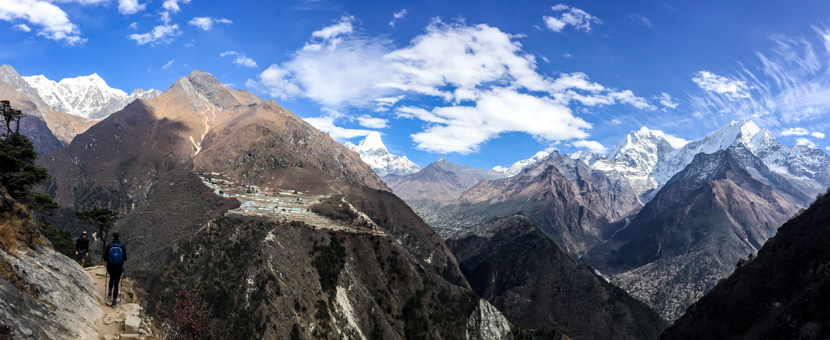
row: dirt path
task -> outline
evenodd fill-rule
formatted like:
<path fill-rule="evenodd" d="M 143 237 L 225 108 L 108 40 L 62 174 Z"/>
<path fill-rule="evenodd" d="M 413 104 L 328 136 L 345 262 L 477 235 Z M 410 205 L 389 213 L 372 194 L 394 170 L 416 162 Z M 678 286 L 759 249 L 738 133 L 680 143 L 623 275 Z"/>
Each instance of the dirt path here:
<path fill-rule="evenodd" d="M 102 266 L 96 266 L 94 267 L 84 268 L 87 274 L 93 282 L 96 292 L 96 297 L 102 311 L 102 317 L 95 321 L 95 327 L 100 335 L 100 339 L 106 340 L 119 339 L 146 339 L 144 335 L 139 334 L 139 328 L 141 324 L 141 319 L 139 318 L 140 306 L 132 301 L 127 301 L 126 295 L 124 289 L 118 294 L 122 296 L 118 300 L 115 308 L 110 307 L 107 303 L 106 298 L 106 269 Z"/>

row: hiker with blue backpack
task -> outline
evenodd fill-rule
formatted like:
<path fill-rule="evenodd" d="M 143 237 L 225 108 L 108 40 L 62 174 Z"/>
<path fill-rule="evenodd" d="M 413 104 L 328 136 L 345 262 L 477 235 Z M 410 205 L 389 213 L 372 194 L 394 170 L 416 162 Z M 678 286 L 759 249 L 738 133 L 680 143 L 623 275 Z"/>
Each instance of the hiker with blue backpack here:
<path fill-rule="evenodd" d="M 102 259 L 107 263 L 107 272 L 109 275 L 109 279 L 107 299 L 112 298 L 111 307 L 115 307 L 119 291 L 119 285 L 122 273 L 123 273 L 123 265 L 127 258 L 127 254 L 125 246 L 120 242 L 118 230 L 113 233 L 113 241 L 107 246 Z"/>

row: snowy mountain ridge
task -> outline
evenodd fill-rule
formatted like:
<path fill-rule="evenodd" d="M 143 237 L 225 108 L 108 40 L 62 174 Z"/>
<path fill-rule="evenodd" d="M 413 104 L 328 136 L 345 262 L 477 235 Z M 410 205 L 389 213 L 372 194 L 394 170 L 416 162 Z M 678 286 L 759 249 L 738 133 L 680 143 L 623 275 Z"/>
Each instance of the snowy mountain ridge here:
<path fill-rule="evenodd" d="M 154 89 L 147 91 L 138 88 L 128 95 L 125 91 L 109 87 L 101 77 L 95 73 L 91 75 L 63 79 L 58 82 L 49 79 L 42 75 L 22 77 L 31 87 L 35 89 L 41 99 L 54 109 L 66 113 L 91 119 L 104 119 L 110 114 L 123 108 L 128 104 L 137 99 L 149 100 L 162 92 Z"/>
<path fill-rule="evenodd" d="M 417 172 L 422 168 L 404 156 L 394 155 L 389 152 L 382 140 L 379 132 L 373 131 L 360 141 L 358 145 L 348 142 L 344 144 L 346 148 L 359 154 L 362 160 L 374 170 L 380 177 L 391 175 L 401 176 Z"/>
<path fill-rule="evenodd" d="M 644 127 L 638 131 L 632 132 L 607 155 L 598 155 L 586 151 L 574 153 L 571 158 L 582 160 L 594 169 L 608 173 L 616 173 L 629 181 L 644 202 L 650 200 L 651 196 L 670 179 L 691 163 L 695 156 L 700 153 L 710 154 L 728 148 L 733 145 L 742 145 L 758 157 L 774 172 L 796 179 L 806 188 L 817 188 L 830 185 L 830 171 L 826 166 L 830 161 L 830 156 L 821 151 L 803 146 L 786 146 L 777 141 L 769 130 L 763 129 L 749 119 L 731 122 L 695 141 L 689 142 L 656 130 L 650 130 Z"/>
<path fill-rule="evenodd" d="M 493 167 L 488 173 L 491 175 L 496 176 L 502 178 L 511 177 L 516 175 L 520 173 L 523 169 L 544 159 L 548 157 L 550 153 L 543 151 L 539 151 L 532 157 L 528 159 L 520 160 L 516 162 L 511 166 L 509 168 L 505 168 L 500 166 Z"/>

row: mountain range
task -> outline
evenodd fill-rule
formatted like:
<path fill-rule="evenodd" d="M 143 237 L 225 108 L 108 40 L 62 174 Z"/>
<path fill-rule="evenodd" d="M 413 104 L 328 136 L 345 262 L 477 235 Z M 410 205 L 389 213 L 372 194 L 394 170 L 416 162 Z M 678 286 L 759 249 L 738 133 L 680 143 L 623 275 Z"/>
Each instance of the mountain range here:
<path fill-rule="evenodd" d="M 483 177 L 483 169 L 475 176 L 449 171 L 435 177 L 432 164 L 419 172 L 399 178 L 384 178 L 392 190 L 400 195 L 443 237 L 452 238 L 492 218 L 514 214 L 526 216 L 565 251 L 599 269 L 613 281 L 660 312 L 663 317 L 673 320 L 721 279 L 731 273 L 737 260 L 757 251 L 783 222 L 830 184 L 828 173 L 829 156 L 822 151 L 803 146 L 786 146 L 777 141 L 770 131 L 759 128 L 753 121 L 734 121 L 695 141 L 687 141 L 661 132 L 644 128 L 631 133 L 606 155 L 581 152 L 568 156 L 555 153 L 526 167 L 515 176 L 504 178 Z M 444 169 L 464 168 L 441 159 L 434 164 Z"/>
<path fill-rule="evenodd" d="M 219 329 L 232 330 L 233 338 L 405 338 L 502 338 L 511 331 L 511 325 L 493 306 L 473 293 L 446 244 L 353 152 L 271 100 L 263 100 L 245 91 L 232 89 L 207 73 L 196 70 L 150 100 L 138 99 L 79 134 L 66 146 L 39 158 L 38 162 L 49 170 L 53 178 L 47 189 L 64 208 L 49 218 L 53 223 L 79 231 L 82 227 L 72 212 L 102 206 L 121 213 L 117 227 L 130 250 L 130 274 L 152 299 L 147 308 L 152 312 L 172 309 L 179 293 L 199 290 L 208 308 L 210 322 Z M 315 197 L 315 205 L 282 218 L 229 213 L 252 200 L 224 197 L 205 185 L 199 174 L 213 174 L 244 189 L 271 188 L 276 192 L 297 193 Z"/>
<path fill-rule="evenodd" d="M 73 115 L 96 120 L 104 118 L 110 114 L 123 108 L 128 104 L 139 98 L 147 100 L 159 95 L 162 91 L 152 89 L 148 91 L 141 89 L 136 89 L 129 95 L 123 91 L 109 87 L 103 79 L 96 74 L 63 79 L 58 82 L 49 79 L 42 75 L 22 77 L 49 106 L 58 111 Z"/>
<path fill-rule="evenodd" d="M 630 133 L 607 154 L 540 152 L 507 168 L 476 169 L 440 159 L 422 169 L 405 157 L 391 154 L 375 132 L 358 144 L 340 144 L 276 103 L 225 85 L 208 73 L 196 70 L 164 91 L 134 91 L 132 95 L 108 87 L 97 75 L 53 82 L 40 76 L 22 78 L 12 67 L 0 65 L 0 96 L 27 113 L 20 130 L 32 139 L 39 154 L 38 164 L 47 168 L 53 179 L 44 187 L 63 207 L 48 220 L 76 232 L 85 227 L 73 212 L 102 206 L 121 213 L 117 227 L 131 248 L 131 271 L 145 293 L 158 299 L 148 304 L 149 311 L 169 309 L 179 293 L 201 289 L 212 322 L 242 338 L 460 338 L 477 339 L 522 337 L 526 330 L 538 338 L 579 339 L 606 337 L 653 339 L 670 322 L 685 314 L 676 327 L 695 327 L 711 307 L 689 307 L 734 271 L 736 264 L 771 244 L 785 250 L 801 241 L 787 235 L 769 242 L 783 224 L 830 185 L 830 156 L 821 150 L 780 144 L 772 133 L 747 120 L 732 122 L 693 142 L 645 128 Z M 299 215 L 242 214 L 257 200 L 279 200 L 279 196 L 262 196 L 267 187 L 282 195 L 306 195 L 311 202 Z M 242 198 L 208 187 L 206 177 L 214 176 L 258 198 Z M 806 275 L 820 268 L 810 265 L 788 275 Z M 788 234 L 807 227 L 808 223 L 790 223 Z M 770 318 L 803 317 L 789 312 L 764 316 Z M 797 330 L 815 335 L 820 325 Z M 764 267 L 781 265 L 764 257 Z"/>

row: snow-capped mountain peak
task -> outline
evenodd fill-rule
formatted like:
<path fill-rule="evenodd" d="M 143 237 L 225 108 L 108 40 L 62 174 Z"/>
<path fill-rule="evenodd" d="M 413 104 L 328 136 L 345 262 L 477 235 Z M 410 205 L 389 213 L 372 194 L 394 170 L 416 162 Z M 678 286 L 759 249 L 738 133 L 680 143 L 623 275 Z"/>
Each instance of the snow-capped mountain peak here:
<path fill-rule="evenodd" d="M 380 133 L 376 131 L 371 131 L 365 138 L 359 142 L 358 148 L 362 150 L 379 150 L 388 151 L 386 147 L 382 141 Z"/>
<path fill-rule="evenodd" d="M 30 86 L 36 90 L 40 98 L 55 110 L 82 117 L 93 119 L 100 119 L 105 118 L 110 114 L 121 109 L 136 99 L 151 99 L 162 92 L 155 90 L 135 92 L 130 95 L 119 89 L 112 88 L 95 72 L 93 75 L 62 79 L 58 82 L 49 79 L 42 75 L 22 77 Z"/>
<path fill-rule="evenodd" d="M 362 160 L 368 165 L 380 176 L 395 175 L 399 176 L 414 173 L 422 168 L 404 156 L 396 155 L 389 153 L 381 138 L 380 133 L 373 131 L 356 145 L 352 143 L 348 142 L 344 144 L 346 148 L 359 154 Z"/>
<path fill-rule="evenodd" d="M 528 159 L 520 160 L 516 162 L 511 166 L 507 168 L 500 166 L 493 167 L 489 172 L 490 175 L 501 177 L 511 177 L 516 175 L 520 173 L 523 169 L 544 159 L 548 157 L 550 153 L 543 151 L 539 151 L 532 157 Z"/>
<path fill-rule="evenodd" d="M 690 142 L 658 131 L 645 128 L 630 133 L 605 157 L 586 152 L 575 153 L 571 158 L 582 160 L 596 170 L 608 173 L 614 172 L 626 179 L 638 193 L 643 201 L 650 200 L 650 190 L 660 188 L 670 179 L 691 163 L 695 156 L 701 153 L 711 154 L 721 150 L 725 150 L 734 145 L 740 145 L 759 157 L 770 170 L 785 175 L 801 179 L 806 187 L 814 187 L 830 182 L 830 171 L 820 164 L 830 164 L 830 157 L 819 150 L 812 150 L 797 146 L 785 146 L 779 143 L 771 132 L 761 128 L 751 120 L 741 120 L 728 123 L 698 140 Z"/>

